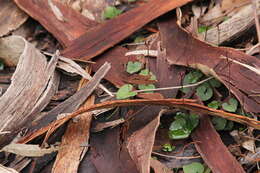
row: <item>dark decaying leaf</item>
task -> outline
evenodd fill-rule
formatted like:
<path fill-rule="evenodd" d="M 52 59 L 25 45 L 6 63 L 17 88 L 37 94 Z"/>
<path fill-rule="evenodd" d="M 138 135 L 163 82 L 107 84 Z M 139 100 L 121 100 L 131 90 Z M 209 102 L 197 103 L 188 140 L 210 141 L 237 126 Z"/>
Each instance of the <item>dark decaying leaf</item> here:
<path fill-rule="evenodd" d="M 9 143 L 12 139 L 19 131 L 27 123 L 35 119 L 37 114 L 47 105 L 57 89 L 59 81 L 59 77 L 55 70 L 56 64 L 58 59 L 57 56 L 52 57 L 51 61 L 47 62 L 47 58 L 38 51 L 34 46 L 21 37 L 15 36 L 11 36 L 11 38 L 6 46 L 12 47 L 13 44 L 20 43 L 19 45 L 23 45 L 22 49 L 15 51 L 21 53 L 16 55 L 20 58 L 12 78 L 12 82 L 8 89 L 0 98 L 0 120 L 1 131 L 10 131 L 10 133 L 0 135 L 0 149 L 5 144 Z M 4 42 L 0 40 L 0 44 Z"/>
<path fill-rule="evenodd" d="M 177 26 L 175 20 L 169 20 L 166 25 L 164 34 L 168 36 L 168 39 L 166 45 L 166 50 L 168 62 L 171 64 L 181 65 L 195 68 L 199 69 L 206 74 L 212 75 L 225 85 L 238 99 L 245 110 L 249 112 L 260 113 L 260 105 L 259 107 L 260 99 L 259 95 L 260 91 L 259 89 L 260 83 L 260 60 L 255 57 L 247 55 L 241 52 L 231 48 L 219 47 L 214 47 L 207 44 L 194 38 L 186 32 Z"/>

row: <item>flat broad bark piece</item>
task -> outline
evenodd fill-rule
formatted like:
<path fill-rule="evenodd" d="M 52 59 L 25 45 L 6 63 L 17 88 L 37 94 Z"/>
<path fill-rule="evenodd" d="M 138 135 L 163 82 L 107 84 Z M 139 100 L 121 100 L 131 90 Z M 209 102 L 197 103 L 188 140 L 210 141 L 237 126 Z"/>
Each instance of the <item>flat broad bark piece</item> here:
<path fill-rule="evenodd" d="M 154 146 L 155 134 L 157 129 L 160 123 L 160 116 L 157 116 L 157 117 L 141 129 L 133 133 L 127 140 L 127 148 L 131 157 L 135 163 L 140 173 L 149 173 L 150 171 L 150 160 L 152 152 L 153 144 Z"/>
<path fill-rule="evenodd" d="M 207 44 L 194 38 L 189 34 L 177 26 L 175 20 L 169 20 L 165 22 L 162 35 L 163 34 L 168 37 L 166 45 L 166 52 L 169 64 L 186 66 L 194 68 L 201 70 L 204 74 L 213 76 L 224 84 L 237 98 L 246 111 L 254 113 L 260 113 L 260 105 L 259 107 L 260 99 L 259 95 L 260 91 L 260 60 L 255 57 L 247 55 L 241 52 L 231 48 L 221 47 L 214 47 Z"/>
<path fill-rule="evenodd" d="M 3 0 L 5 1 L 0 1 L 0 37 L 6 35 L 12 31 L 16 29 L 20 26 L 28 19 L 28 15 L 26 15 L 23 11 L 18 8 L 12 0 Z"/>
<path fill-rule="evenodd" d="M 52 169 L 52 173 L 77 173 L 78 171 L 78 167 L 81 161 L 88 149 L 88 144 L 89 138 L 90 128 L 92 117 L 91 112 L 87 112 L 82 114 L 78 116 L 76 121 L 70 121 L 65 133 L 63 136 L 60 149 L 58 152 L 55 162 Z M 92 94 L 83 106 L 92 105 L 94 104 L 95 98 Z M 82 145 L 87 145 L 83 147 Z"/>
<path fill-rule="evenodd" d="M 254 17 L 251 3 L 241 8 L 237 13 L 232 16 L 227 20 L 216 26 L 200 34 L 199 33 L 200 39 L 201 38 L 207 42 L 214 45 L 218 45 L 228 41 L 231 41 L 237 38 L 246 31 L 251 28 L 254 24 Z"/>
<path fill-rule="evenodd" d="M 213 172 L 214 173 L 232 173 L 230 172 L 239 173 L 243 173 L 245 172 L 242 167 L 232 154 L 229 152 L 227 148 L 223 143 L 219 135 L 216 131 L 211 122 L 208 116 L 201 116 L 199 125 L 196 129 L 192 134 L 192 137 L 193 141 L 201 141 L 195 143 L 196 148 L 206 163 Z"/>
<path fill-rule="evenodd" d="M 53 4 L 59 9 L 62 14 L 65 21 L 62 21 L 57 18 L 51 8 L 47 1 L 21 0 L 15 0 L 15 3 L 23 10 L 29 15 L 43 25 L 49 32 L 53 34 L 58 41 L 64 46 L 68 46 L 71 42 L 71 41 L 80 36 L 84 33 L 90 28 L 96 25 L 97 23 L 84 17 L 79 13 L 75 12 L 74 10 L 70 8 L 65 6 L 59 2 L 53 0 Z"/>
<path fill-rule="evenodd" d="M 7 90 L 0 98 L 0 132 L 5 131 L 10 131 L 10 133 L 0 135 L 0 148 L 2 148 L 4 144 L 10 143 L 12 139 L 26 123 L 35 119 L 35 114 L 39 113 L 49 102 L 51 98 L 57 90 L 59 81 L 55 72 L 56 65 L 58 57 L 54 56 L 48 63 L 45 56 L 40 53 L 34 46 L 21 37 L 17 36 L 11 36 L 7 42 L 6 46 L 12 46 L 13 41 L 20 45 L 25 45 L 21 52 L 18 64 L 16 70 L 13 75 L 11 84 Z M 4 42 L 0 40 L 0 44 Z"/>
<path fill-rule="evenodd" d="M 149 22 L 163 14 L 169 11 L 186 4 L 193 0 L 152 0 L 143 5 L 128 11 L 113 19 L 108 21 L 93 28 L 83 35 L 77 39 L 73 41 L 73 43 L 66 49 L 61 52 L 62 55 L 66 57 L 75 59 L 80 60 L 88 60 L 102 53 L 109 48 L 112 47 L 136 31 Z"/>

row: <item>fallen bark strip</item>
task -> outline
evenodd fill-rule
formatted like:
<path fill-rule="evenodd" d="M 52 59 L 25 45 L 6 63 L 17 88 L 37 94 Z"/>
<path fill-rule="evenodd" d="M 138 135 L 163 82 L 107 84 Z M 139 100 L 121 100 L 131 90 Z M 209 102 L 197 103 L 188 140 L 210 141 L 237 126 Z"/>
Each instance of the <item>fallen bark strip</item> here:
<path fill-rule="evenodd" d="M 169 11 L 186 4 L 187 3 L 193 0 L 174 0 L 176 1 L 168 0 L 152 0 L 139 7 L 133 9 L 119 16 L 114 19 L 110 20 L 105 23 L 93 28 L 83 35 L 73 41 L 73 43 L 67 48 L 60 53 L 66 57 L 75 59 L 80 60 L 88 60 L 102 53 L 109 48 L 112 47 L 136 31 L 149 22 L 163 14 Z"/>
<path fill-rule="evenodd" d="M 92 112 L 87 112 L 78 116 L 76 122 L 72 121 L 70 121 L 68 125 L 65 133 L 63 136 L 61 144 L 61 148 L 58 152 L 55 162 L 52 169 L 52 173 L 60 173 L 58 172 L 65 173 L 77 173 L 79 165 L 86 152 L 88 151 L 88 145 L 90 133 L 90 128 L 92 120 Z M 91 95 L 87 100 L 81 108 L 85 107 L 89 105 L 93 105 L 95 100 L 95 95 Z M 81 83 L 80 84 L 79 89 L 83 87 L 87 83 L 87 79 L 81 79 Z M 80 146 L 83 144 L 87 146 L 84 147 Z"/>
<path fill-rule="evenodd" d="M 133 160 L 136 165 L 139 172 L 142 173 L 149 173 L 150 171 L 150 163 L 151 155 L 154 143 L 156 131 L 160 123 L 160 115 L 157 116 L 157 117 L 141 129 L 135 132 L 129 137 L 128 137 L 126 146 L 129 152 L 129 154 Z"/>
<path fill-rule="evenodd" d="M 54 56 L 48 63 L 45 56 L 40 53 L 34 46 L 21 37 L 15 36 L 11 36 L 0 40 L 1 47 L 9 50 L 10 51 L 16 51 L 19 58 L 19 61 L 16 70 L 13 75 L 11 84 L 5 93 L 0 98 L 0 132 L 5 131 L 10 131 L 10 133 L 0 134 L 0 148 L 9 143 L 18 133 L 24 126 L 28 122 L 36 119 L 35 114 L 39 113 L 49 102 L 51 98 L 56 92 L 58 87 L 59 79 L 55 70 L 58 57 Z M 16 47 L 13 47 L 15 41 L 16 44 L 22 45 L 19 50 L 16 50 Z"/>
<path fill-rule="evenodd" d="M 202 157 L 203 159 L 212 171 L 212 172 L 217 173 L 229 173 L 233 172 L 238 173 L 243 173 L 245 172 L 242 167 L 232 154 L 231 154 L 227 148 L 223 143 L 219 135 L 216 131 L 211 122 L 208 116 L 202 116 L 200 119 L 200 124 L 192 134 L 192 137 L 193 141 L 201 141 L 195 143 L 196 148 Z"/>
<path fill-rule="evenodd" d="M 59 2 L 53 0 L 53 4 L 57 6 L 57 7 L 61 12 L 65 21 L 62 21 L 57 18 L 52 10 L 50 5 L 49 5 L 47 0 L 45 1 L 23 0 L 15 0 L 15 3 L 24 11 L 33 18 L 41 23 L 49 32 L 53 34 L 58 41 L 65 47 L 69 45 L 71 41 L 85 33 L 87 30 L 97 25 L 97 22 L 88 19 L 83 16 L 79 13 L 76 12 L 72 9 L 65 6 Z"/>
<path fill-rule="evenodd" d="M 164 24 L 163 34 L 167 36 L 166 51 L 168 61 L 170 64 L 186 66 L 194 68 L 201 70 L 204 74 L 213 76 L 224 84 L 237 98 L 246 111 L 258 114 L 260 111 L 260 97 L 258 96 L 260 92 L 260 60 L 255 57 L 247 55 L 241 52 L 231 48 L 221 47 L 214 47 L 194 38 L 189 34 L 177 26 L 177 25 L 174 19 L 166 20 L 166 24 Z"/>
<path fill-rule="evenodd" d="M 92 79 L 87 84 L 87 85 L 82 88 L 76 93 L 72 96 L 60 104 L 50 111 L 41 119 L 36 121 L 29 124 L 28 131 L 30 132 L 48 125 L 48 124 L 56 119 L 59 114 L 66 113 L 71 113 L 79 108 L 79 107 L 90 95 L 96 88 L 100 82 L 103 77 L 104 77 L 111 67 L 109 63 L 105 63 L 95 74 Z"/>
<path fill-rule="evenodd" d="M 243 124 L 248 125 L 256 129 L 260 129 L 260 121 L 240 115 L 225 112 L 225 111 L 213 109 L 199 104 L 195 103 L 196 101 L 195 100 L 185 99 L 162 99 L 154 100 L 140 99 L 138 100 L 119 100 L 111 101 L 93 105 L 86 108 L 80 109 L 77 111 L 61 119 L 54 121 L 47 126 L 43 127 L 32 134 L 29 134 L 19 141 L 19 143 L 25 143 L 47 132 L 47 138 L 54 131 L 67 121 L 83 113 L 106 108 L 127 106 L 140 105 L 147 105 L 147 104 L 151 105 L 166 106 L 172 108 L 172 107 L 181 108 L 189 110 L 203 114 L 207 114 L 220 117 Z"/>

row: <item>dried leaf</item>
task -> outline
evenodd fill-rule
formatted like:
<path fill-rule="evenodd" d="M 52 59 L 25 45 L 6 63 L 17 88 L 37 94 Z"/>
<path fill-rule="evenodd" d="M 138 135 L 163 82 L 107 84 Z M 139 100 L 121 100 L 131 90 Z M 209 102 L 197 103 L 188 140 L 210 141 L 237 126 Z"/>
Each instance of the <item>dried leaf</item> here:
<path fill-rule="evenodd" d="M 59 147 L 58 146 L 54 146 L 52 145 L 48 148 L 42 148 L 38 145 L 30 144 L 20 144 L 12 143 L 8 145 L 7 145 L 0 150 L 1 152 L 4 151 L 10 153 L 11 153 L 22 156 L 31 157 L 40 157 L 46 154 L 50 154 L 50 153 L 58 151 Z"/>
<path fill-rule="evenodd" d="M 19 61 L 15 72 L 12 78 L 12 82 L 8 89 L 0 98 L 0 127 L 1 125 L 0 131 L 12 131 L 8 134 L 4 134 L 0 136 L 0 148 L 5 144 L 9 143 L 12 139 L 19 131 L 23 127 L 29 122 L 35 119 L 35 114 L 39 113 L 49 102 L 51 98 L 57 90 L 59 79 L 58 75 L 55 71 L 56 64 L 58 59 L 57 56 L 52 57 L 52 58 L 48 63 L 45 56 L 40 53 L 33 45 L 28 42 L 23 38 L 18 36 L 11 36 L 4 47 L 8 48 L 11 51 L 15 50 L 15 56 L 19 57 Z M 20 45 L 19 49 L 15 49 L 14 45 Z M 0 39 L 0 44 L 4 43 Z M 9 55 L 13 55 L 11 52 Z"/>

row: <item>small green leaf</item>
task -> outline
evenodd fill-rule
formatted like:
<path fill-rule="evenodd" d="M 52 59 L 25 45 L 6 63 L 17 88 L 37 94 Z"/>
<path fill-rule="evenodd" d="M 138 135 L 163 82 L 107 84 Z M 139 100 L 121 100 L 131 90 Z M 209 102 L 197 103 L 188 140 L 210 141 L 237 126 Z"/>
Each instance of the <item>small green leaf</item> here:
<path fill-rule="evenodd" d="M 227 131 L 228 131 L 232 130 L 234 126 L 234 122 L 232 121 L 228 121 L 225 128 L 223 129 Z"/>
<path fill-rule="evenodd" d="M 206 101 L 210 99 L 213 95 L 213 91 L 209 84 L 207 83 L 203 83 L 203 84 L 199 86 L 196 90 L 197 97 L 198 95 L 202 101 Z"/>
<path fill-rule="evenodd" d="M 199 80 L 203 75 L 200 71 L 196 70 L 194 70 L 192 71 L 185 75 L 185 76 L 182 83 L 184 84 L 182 85 L 186 85 L 195 83 L 199 81 Z M 185 88 L 181 89 L 182 92 L 187 93 L 190 91 L 190 88 Z"/>
<path fill-rule="evenodd" d="M 234 98 L 230 98 L 228 102 L 227 103 L 223 103 L 222 106 L 223 109 L 229 112 L 236 112 L 238 105 L 238 101 Z"/>
<path fill-rule="evenodd" d="M 212 120 L 212 122 L 216 130 L 224 130 L 227 124 L 227 120 L 223 118 L 219 117 L 213 117 Z"/>
<path fill-rule="evenodd" d="M 143 42 L 145 38 L 142 36 L 138 36 L 134 39 L 134 43 L 139 43 Z"/>
<path fill-rule="evenodd" d="M 111 19 L 117 16 L 122 13 L 122 10 L 120 10 L 113 6 L 107 6 L 103 13 L 103 18 L 107 19 Z"/>
<path fill-rule="evenodd" d="M 116 94 L 116 98 L 119 99 L 126 99 L 130 97 L 132 97 L 136 95 L 137 95 L 137 93 L 132 91 L 133 90 L 133 86 L 129 84 L 126 84 L 124 85 L 120 88 L 119 89 Z"/>
<path fill-rule="evenodd" d="M 149 89 L 155 89 L 156 88 L 155 85 L 151 84 L 146 85 L 142 84 L 139 84 L 138 87 L 138 89 L 142 90 Z M 153 93 L 153 91 L 146 91 L 146 93 Z"/>
<path fill-rule="evenodd" d="M 133 62 L 134 61 L 129 61 L 127 64 L 127 70 L 126 71 L 131 74 L 135 73 L 141 70 L 142 66 L 142 63 L 137 61 Z"/>
<path fill-rule="evenodd" d="M 197 126 L 199 123 L 199 116 L 195 114 L 191 114 L 188 116 L 187 117 L 188 120 L 186 121 L 187 123 L 186 122 L 187 130 L 188 128 L 191 132 L 196 126 L 197 128 Z"/>
<path fill-rule="evenodd" d="M 218 101 L 214 100 L 210 102 L 207 106 L 214 109 L 218 109 L 221 105 L 222 104 Z"/>
<path fill-rule="evenodd" d="M 207 26 L 200 26 L 198 29 L 198 33 L 202 33 L 205 32 L 211 28 Z"/>
<path fill-rule="evenodd" d="M 148 75 L 152 76 L 150 78 L 150 80 L 157 80 L 155 75 L 151 72 L 150 73 L 148 69 L 143 69 L 145 70 L 141 70 L 139 74 L 142 75 L 146 76 Z"/>
<path fill-rule="evenodd" d="M 136 0 L 126 0 L 129 2 L 134 2 L 138 0 Z"/>
<path fill-rule="evenodd" d="M 204 167 L 201 163 L 197 162 L 193 162 L 193 163 L 186 165 L 183 166 L 183 169 L 184 173 L 203 173 L 204 171 Z"/>
<path fill-rule="evenodd" d="M 169 143 L 163 145 L 163 149 L 162 150 L 166 152 L 171 152 L 177 147 L 170 145 L 172 144 L 167 144 Z"/>
<path fill-rule="evenodd" d="M 171 123 L 170 128 L 168 128 L 172 131 L 176 130 L 183 129 L 186 123 L 186 120 L 183 118 L 179 118 L 177 119 Z"/>
<path fill-rule="evenodd" d="M 169 128 L 169 138 L 172 139 L 183 139 L 188 137 L 194 128 L 198 125 L 199 121 L 199 116 L 194 114 L 188 115 L 182 112 L 177 112 L 175 118 L 175 119 L 171 124 Z"/>
<path fill-rule="evenodd" d="M 179 139 L 184 139 L 188 137 L 189 137 L 189 136 L 191 132 L 190 131 L 186 131 L 182 129 L 178 129 L 180 130 L 169 131 L 169 138 L 172 139 L 178 140 Z"/>
<path fill-rule="evenodd" d="M 210 79 L 212 80 L 209 80 L 210 85 L 215 88 L 217 88 L 221 86 L 222 85 L 220 81 L 219 83 L 219 81 L 215 79 Z"/>
<path fill-rule="evenodd" d="M 0 70 L 3 70 L 4 68 L 4 64 L 1 60 L 0 62 Z"/>

